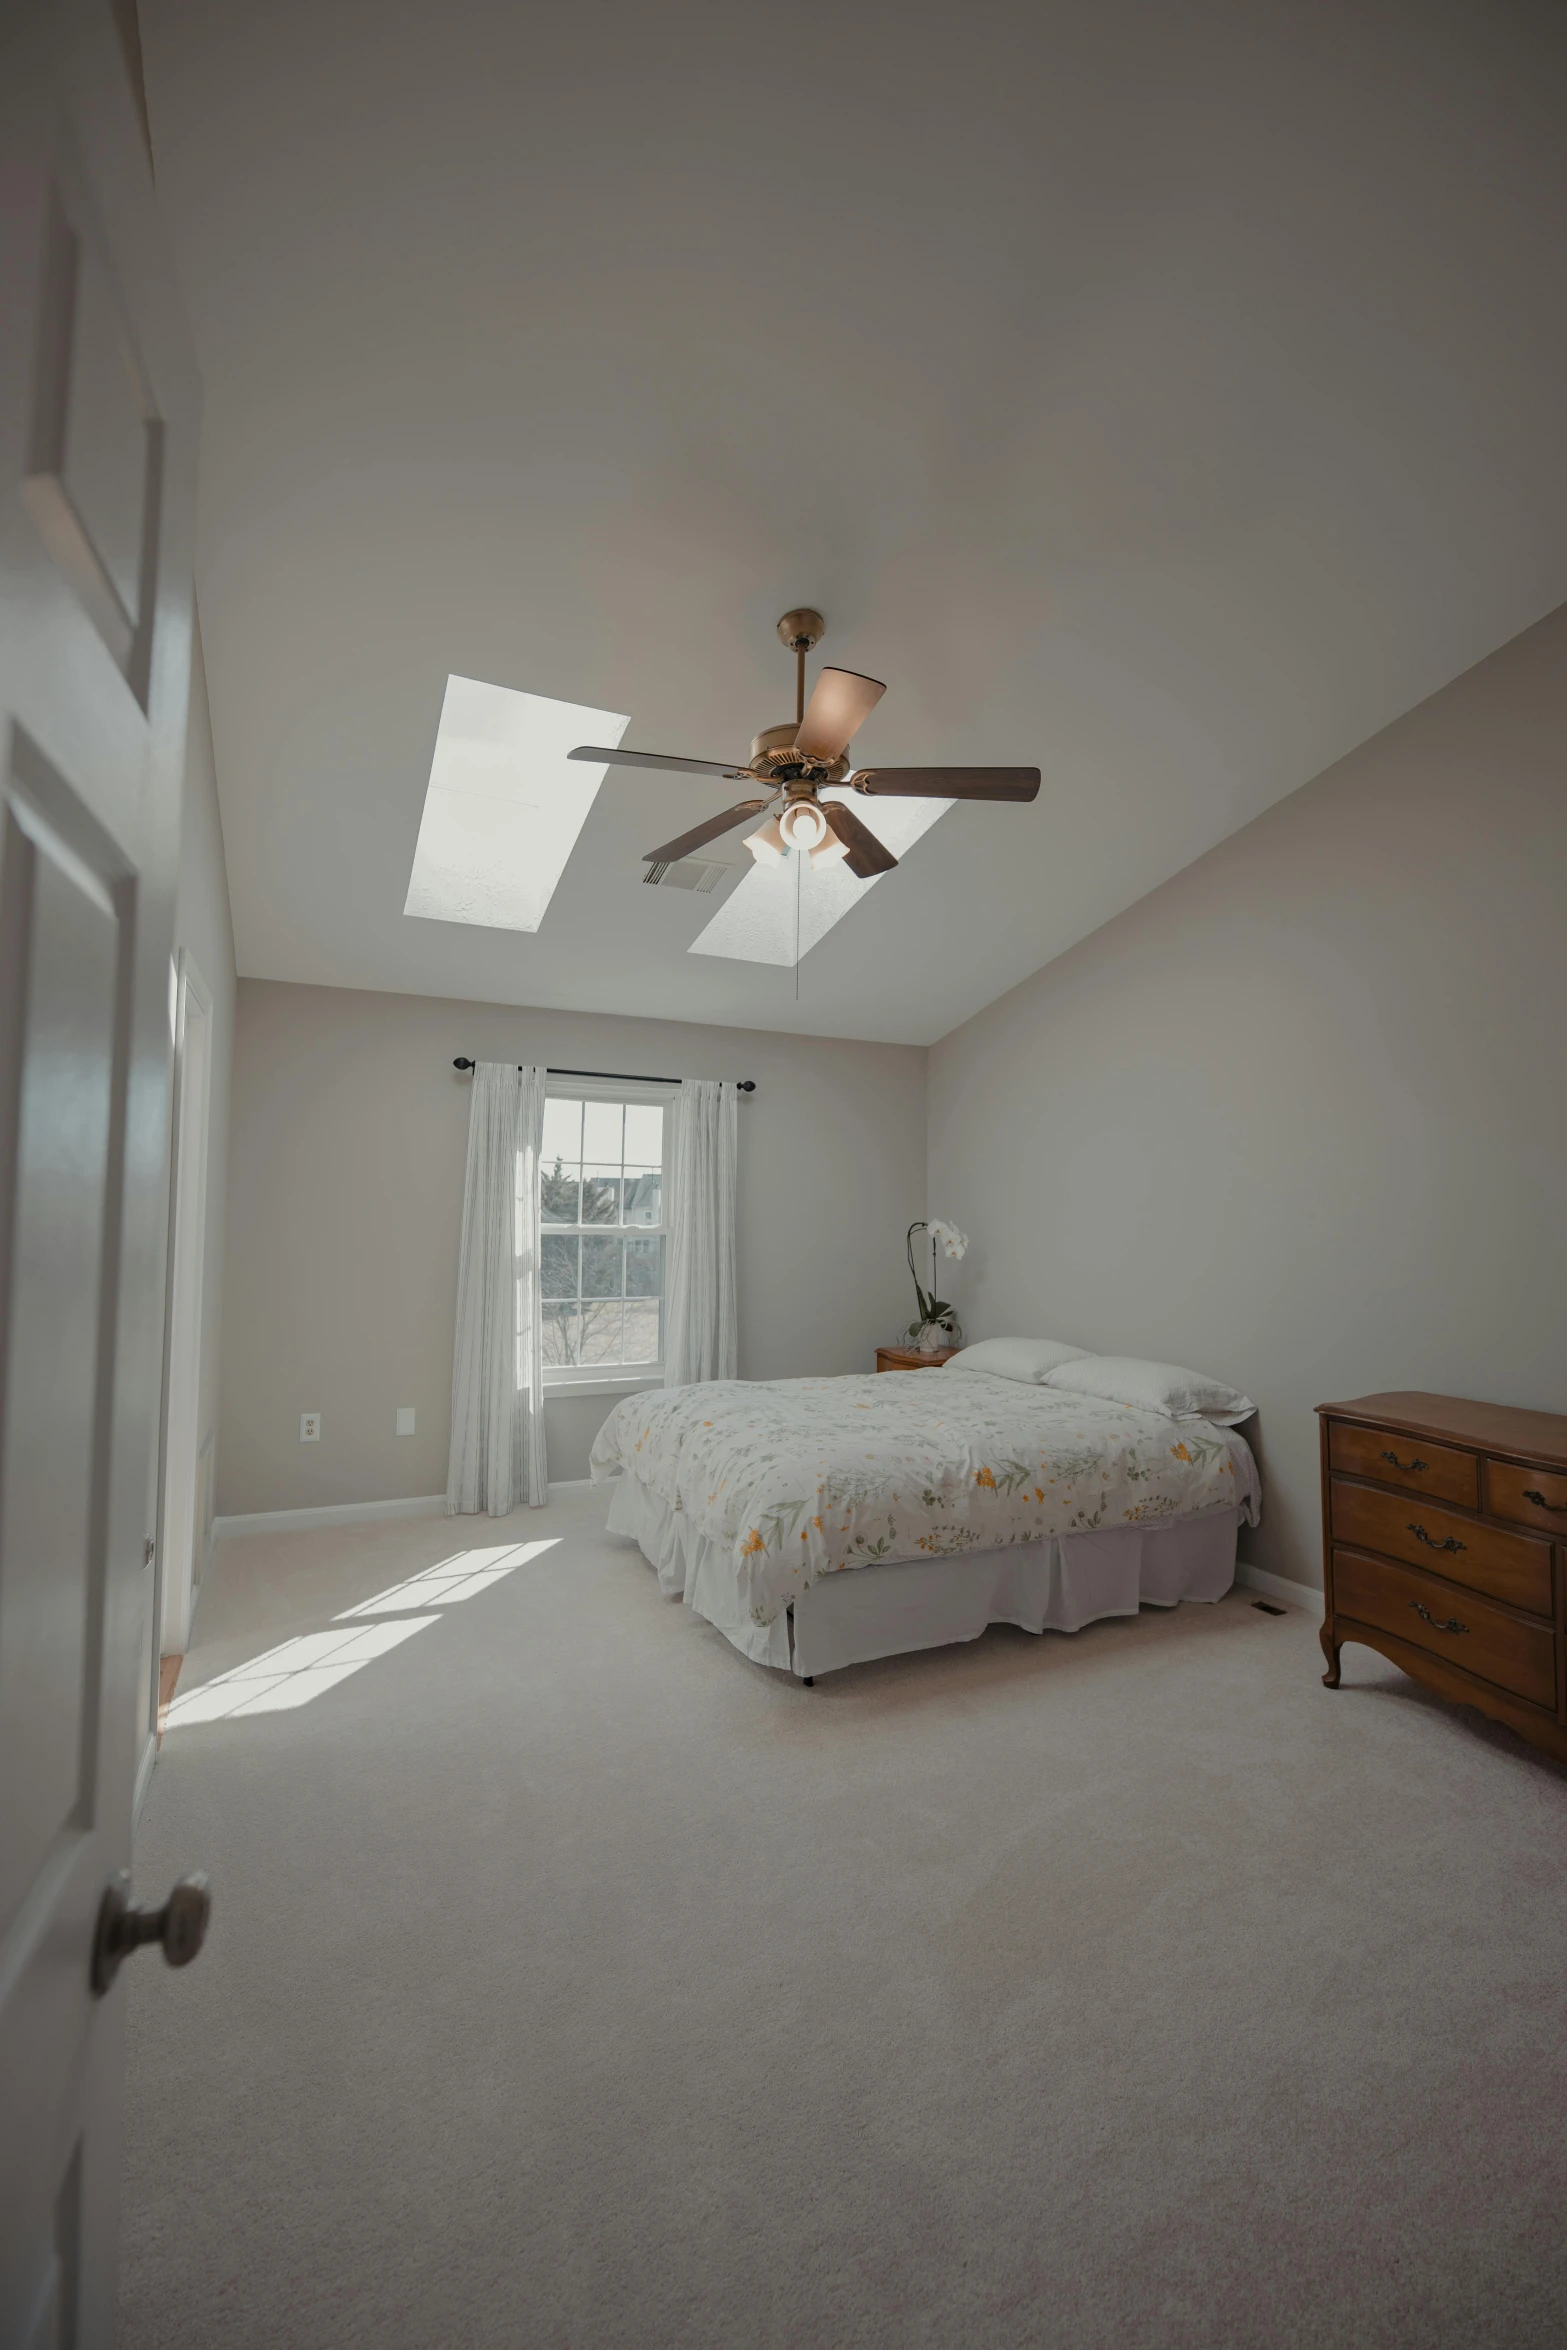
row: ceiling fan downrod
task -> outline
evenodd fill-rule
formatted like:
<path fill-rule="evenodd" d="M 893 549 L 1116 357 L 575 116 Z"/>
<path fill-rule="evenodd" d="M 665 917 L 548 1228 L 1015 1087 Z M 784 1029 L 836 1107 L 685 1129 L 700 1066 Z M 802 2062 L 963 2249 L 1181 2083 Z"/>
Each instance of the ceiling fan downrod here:
<path fill-rule="evenodd" d="M 825 635 L 825 622 L 820 612 L 808 607 L 792 609 L 777 622 L 777 632 L 784 645 L 796 655 L 797 689 L 796 728 L 803 722 L 805 709 L 805 656 Z"/>

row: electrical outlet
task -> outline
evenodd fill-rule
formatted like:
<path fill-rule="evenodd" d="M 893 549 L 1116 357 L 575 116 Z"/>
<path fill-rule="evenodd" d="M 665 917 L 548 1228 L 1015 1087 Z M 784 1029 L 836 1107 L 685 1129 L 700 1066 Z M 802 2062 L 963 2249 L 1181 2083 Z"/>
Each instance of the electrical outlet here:
<path fill-rule="evenodd" d="M 410 1436 L 415 1433 L 416 1414 L 415 1407 L 396 1407 L 395 1433 L 399 1437 Z"/>
<path fill-rule="evenodd" d="M 300 1442 L 320 1441 L 322 1415 L 318 1412 L 306 1412 L 301 1415 L 300 1424 Z"/>

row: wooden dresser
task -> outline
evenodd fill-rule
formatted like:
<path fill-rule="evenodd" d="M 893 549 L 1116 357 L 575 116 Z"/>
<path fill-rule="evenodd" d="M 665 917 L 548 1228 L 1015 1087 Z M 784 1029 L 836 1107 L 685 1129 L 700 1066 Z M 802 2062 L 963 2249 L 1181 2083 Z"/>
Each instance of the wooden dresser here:
<path fill-rule="evenodd" d="M 1326 1685 L 1339 1686 L 1339 1647 L 1348 1640 L 1369 1644 L 1444 1697 L 1473 1705 L 1565 1762 L 1567 1753 L 1567 1417 L 1410 1391 L 1319 1406 L 1323 1495 Z"/>
<path fill-rule="evenodd" d="M 926 1353 L 911 1348 L 893 1347 L 879 1347 L 876 1351 L 876 1372 L 921 1369 L 942 1366 L 958 1349 L 948 1348 Z"/>

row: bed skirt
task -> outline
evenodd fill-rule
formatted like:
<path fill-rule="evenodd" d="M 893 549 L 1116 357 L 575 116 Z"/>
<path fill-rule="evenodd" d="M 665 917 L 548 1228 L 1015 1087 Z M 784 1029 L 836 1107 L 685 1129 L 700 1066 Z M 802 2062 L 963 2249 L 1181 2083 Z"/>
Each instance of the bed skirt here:
<path fill-rule="evenodd" d="M 744 1616 L 725 1554 L 628 1474 L 612 1482 L 607 1530 L 636 1539 L 668 1597 L 682 1599 L 752 1660 L 811 1677 L 859 1662 L 977 1638 L 992 1623 L 1009 1623 L 1030 1632 L 1072 1631 L 1103 1617 L 1135 1614 L 1141 1605 L 1172 1606 L 1183 1600 L 1217 1601 L 1233 1586 L 1240 1508 L 1233 1506 L 1155 1525 L 1119 1527 L 945 1557 L 851 1568 L 821 1579 L 771 1625 L 756 1625 Z"/>

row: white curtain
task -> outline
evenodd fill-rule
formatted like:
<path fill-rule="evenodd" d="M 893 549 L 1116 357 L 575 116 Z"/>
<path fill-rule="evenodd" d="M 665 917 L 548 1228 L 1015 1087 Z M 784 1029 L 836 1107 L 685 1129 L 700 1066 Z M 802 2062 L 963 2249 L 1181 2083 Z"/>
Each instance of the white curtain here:
<path fill-rule="evenodd" d="M 505 1515 L 520 1502 L 543 1507 L 548 1497 L 542 1398 L 539 1197 L 539 1166 L 545 1093 L 545 1070 L 479 1062 L 473 1076 L 461 1246 L 446 1513 Z"/>
<path fill-rule="evenodd" d="M 733 1082 L 687 1080 L 681 1087 L 674 1112 L 665 1342 L 666 1384 L 734 1379 L 737 1371 L 735 1224 L 738 1092 Z"/>

